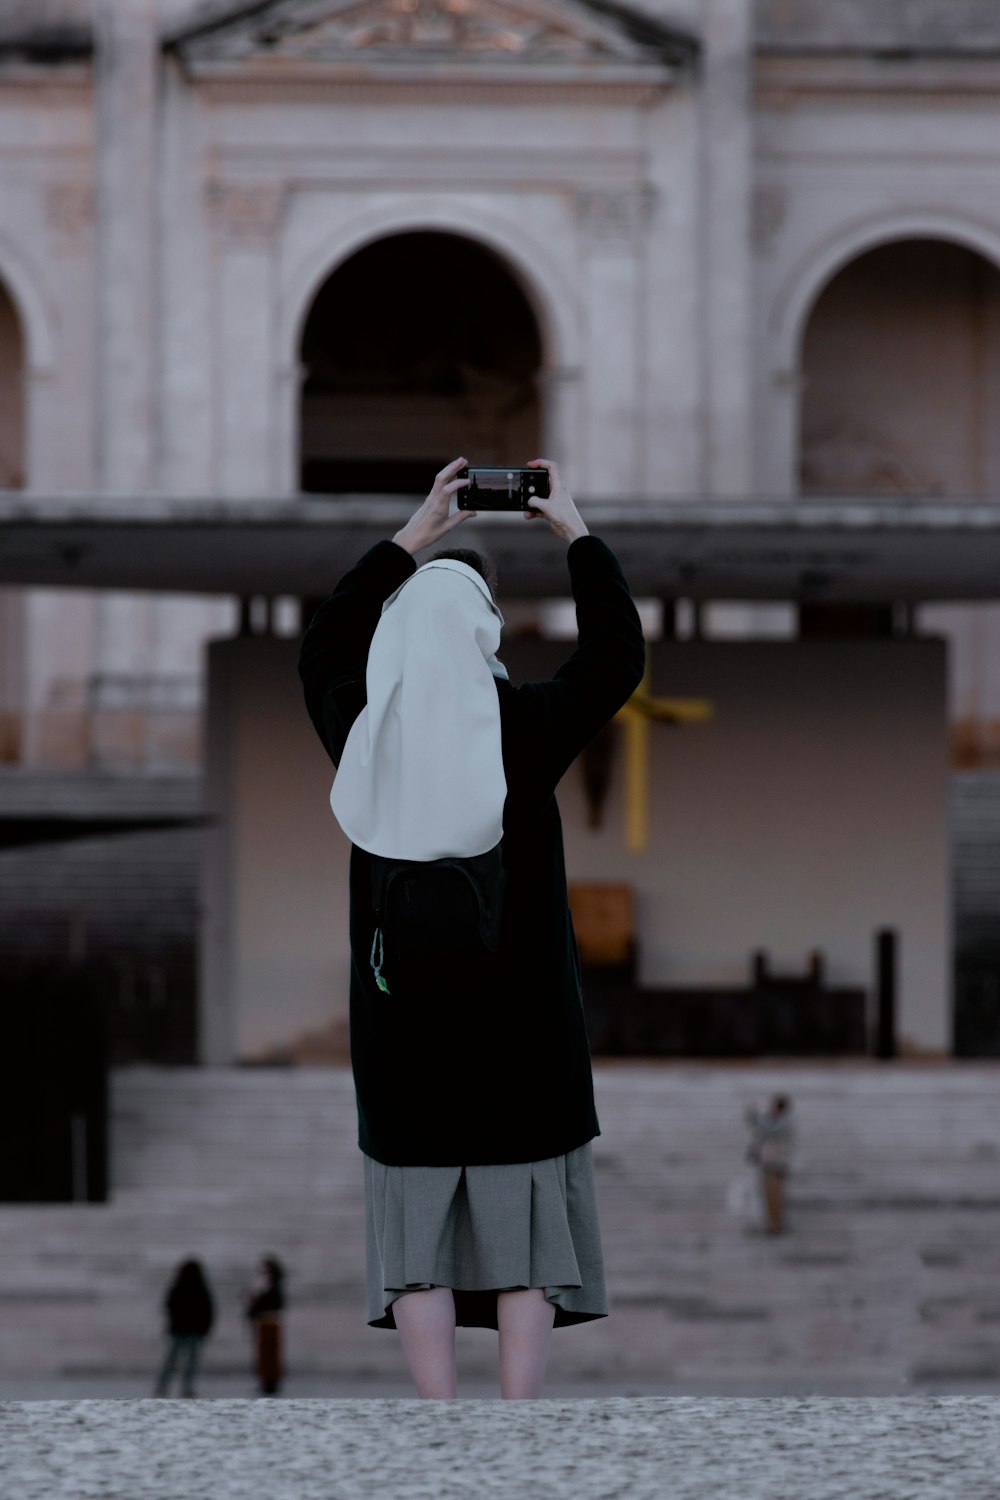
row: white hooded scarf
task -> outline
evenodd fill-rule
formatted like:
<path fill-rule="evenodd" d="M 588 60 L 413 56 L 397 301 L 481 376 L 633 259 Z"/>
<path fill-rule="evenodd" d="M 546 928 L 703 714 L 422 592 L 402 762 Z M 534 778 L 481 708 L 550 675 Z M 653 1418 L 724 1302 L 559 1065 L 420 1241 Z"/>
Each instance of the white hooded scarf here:
<path fill-rule="evenodd" d="M 455 559 L 438 559 L 422 565 L 386 600 L 370 646 L 366 672 L 367 704 L 350 729 L 330 795 L 332 810 L 351 842 L 375 855 L 420 861 L 484 853 L 500 840 L 506 785 L 501 749 L 500 713 L 494 677 L 508 677 L 496 655 L 503 619 L 478 571 Z"/>

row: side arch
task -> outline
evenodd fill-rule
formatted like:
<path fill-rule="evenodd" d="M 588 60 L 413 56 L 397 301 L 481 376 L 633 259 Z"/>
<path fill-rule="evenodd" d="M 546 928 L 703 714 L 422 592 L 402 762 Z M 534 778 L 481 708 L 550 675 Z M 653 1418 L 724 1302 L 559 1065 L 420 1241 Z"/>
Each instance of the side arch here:
<path fill-rule="evenodd" d="M 55 368 L 56 337 L 54 320 L 45 299 L 27 263 L 5 235 L 0 234 L 0 277 L 19 316 L 24 341 L 26 374 L 30 377 L 49 376 Z"/>
<path fill-rule="evenodd" d="M 766 314 L 764 348 L 757 389 L 757 430 L 767 438 L 757 446 L 755 458 L 756 488 L 763 493 L 792 500 L 798 492 L 799 407 L 802 339 L 811 311 L 833 277 L 855 259 L 880 246 L 910 239 L 931 239 L 953 243 L 978 253 L 1000 267 L 1000 226 L 973 217 L 933 208 L 915 208 L 898 212 L 873 212 L 857 216 L 816 237 L 798 256 L 784 276 Z"/>
<path fill-rule="evenodd" d="M 802 337 L 810 314 L 820 294 L 838 272 L 861 255 L 880 246 L 903 240 L 928 239 L 947 241 L 975 251 L 1000 268 L 1000 228 L 965 216 L 929 211 L 912 211 L 900 214 L 867 216 L 840 227 L 834 235 L 827 236 L 802 254 L 777 294 L 770 318 L 773 370 L 791 372 L 798 368 Z"/>

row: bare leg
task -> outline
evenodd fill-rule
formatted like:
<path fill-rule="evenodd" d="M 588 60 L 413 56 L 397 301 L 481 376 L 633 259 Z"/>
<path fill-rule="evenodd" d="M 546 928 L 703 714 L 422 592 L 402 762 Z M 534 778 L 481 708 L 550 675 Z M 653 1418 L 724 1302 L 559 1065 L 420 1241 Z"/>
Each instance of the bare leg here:
<path fill-rule="evenodd" d="M 169 1394 L 169 1385 L 179 1352 L 179 1347 L 176 1337 L 171 1336 L 168 1351 L 160 1371 L 156 1387 L 155 1394 L 159 1396 L 165 1396 Z"/>
<path fill-rule="evenodd" d="M 546 1300 L 543 1288 L 498 1292 L 498 1319 L 501 1396 L 506 1399 L 530 1399 L 539 1396 L 543 1383 L 550 1336 L 554 1321 L 555 1306 Z"/>
<path fill-rule="evenodd" d="M 392 1307 L 407 1364 L 420 1398 L 451 1399 L 457 1395 L 455 1343 L 456 1319 L 454 1297 L 450 1287 L 435 1288 L 407 1293 L 394 1300 Z"/>
<path fill-rule="evenodd" d="M 783 1234 L 784 1229 L 783 1178 L 776 1172 L 763 1172 L 763 1179 L 766 1210 L 767 1232 L 773 1235 Z"/>

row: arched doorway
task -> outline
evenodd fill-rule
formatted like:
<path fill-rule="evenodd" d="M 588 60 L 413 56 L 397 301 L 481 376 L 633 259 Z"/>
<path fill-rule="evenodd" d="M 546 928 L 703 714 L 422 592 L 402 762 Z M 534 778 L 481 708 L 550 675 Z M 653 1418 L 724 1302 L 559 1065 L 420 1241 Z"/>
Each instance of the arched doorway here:
<path fill-rule="evenodd" d="M 830 280 L 814 304 L 803 337 L 800 466 L 801 493 L 808 495 L 901 494 L 957 497 L 1000 494 L 1000 271 L 983 256 L 965 246 L 941 240 L 913 239 L 881 245 L 858 256 Z"/>
<path fill-rule="evenodd" d="M 800 477 L 803 495 L 880 495 L 1000 498 L 1000 269 L 978 252 L 954 242 L 921 238 L 883 244 L 857 257 L 831 279 L 815 303 L 803 336 Z M 918 613 L 921 631 L 948 638 L 951 733 L 954 767 L 951 794 L 953 928 L 955 949 L 954 1042 L 959 1055 L 1000 1055 L 1000 945 L 996 921 L 1000 884 L 1000 605 L 923 606 Z"/>
<path fill-rule="evenodd" d="M 437 469 L 460 452 L 481 464 L 522 464 L 537 454 L 540 442 L 538 374 L 542 361 L 542 342 L 535 314 L 515 277 L 492 250 L 458 234 L 425 231 L 396 234 L 368 244 L 336 269 L 319 290 L 309 311 L 302 338 L 301 489 L 314 493 L 424 493 Z"/>
<path fill-rule="evenodd" d="M 807 496 L 895 495 L 967 498 L 1000 496 L 1000 269 L 980 253 L 963 245 L 939 239 L 917 238 L 883 244 L 858 256 L 831 278 L 814 305 L 803 334 L 800 466 L 800 491 Z M 952 645 L 950 686 L 955 764 L 1000 769 L 1000 605 L 925 607 L 920 613 L 923 626 L 948 635 Z"/>
<path fill-rule="evenodd" d="M 25 484 L 24 463 L 24 344 L 20 317 L 9 293 L 0 281 L 0 489 L 19 489 Z"/>
<path fill-rule="evenodd" d="M 0 281 L 0 490 L 21 489 L 25 483 L 24 398 L 24 341 L 20 318 L 10 294 Z M 15 763 L 21 760 L 23 735 L 25 651 L 24 628 L 24 596 L 22 590 L 4 589 L 0 591 L 0 763 Z"/>

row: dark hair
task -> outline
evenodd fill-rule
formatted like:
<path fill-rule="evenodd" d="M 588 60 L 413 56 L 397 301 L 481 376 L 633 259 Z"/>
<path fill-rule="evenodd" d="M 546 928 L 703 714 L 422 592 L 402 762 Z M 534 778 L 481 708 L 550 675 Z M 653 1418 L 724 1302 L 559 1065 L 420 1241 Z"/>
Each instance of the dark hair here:
<path fill-rule="evenodd" d="M 268 1255 L 264 1257 L 261 1263 L 269 1274 L 271 1285 L 279 1288 L 282 1286 L 284 1278 L 284 1269 L 280 1261 L 276 1257 Z"/>
<path fill-rule="evenodd" d="M 485 580 L 495 603 L 497 594 L 498 576 L 496 566 L 491 558 L 472 549 L 455 548 L 436 552 L 430 560 L 455 560 L 461 562 L 474 569 Z"/>
<path fill-rule="evenodd" d="M 196 1289 L 201 1290 L 207 1289 L 207 1284 L 202 1265 L 200 1261 L 190 1257 L 180 1265 L 175 1274 L 173 1286 L 186 1292 Z"/>

